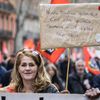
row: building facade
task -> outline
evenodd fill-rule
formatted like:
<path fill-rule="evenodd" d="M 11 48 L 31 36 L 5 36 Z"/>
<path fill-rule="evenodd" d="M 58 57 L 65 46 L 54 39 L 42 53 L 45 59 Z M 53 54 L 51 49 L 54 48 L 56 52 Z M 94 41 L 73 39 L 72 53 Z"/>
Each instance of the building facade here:
<path fill-rule="evenodd" d="M 12 4 L 7 0 L 0 0 L 0 53 L 5 54 L 9 54 L 13 53 L 14 49 L 14 40 L 16 33 L 16 13 L 14 8 Z"/>

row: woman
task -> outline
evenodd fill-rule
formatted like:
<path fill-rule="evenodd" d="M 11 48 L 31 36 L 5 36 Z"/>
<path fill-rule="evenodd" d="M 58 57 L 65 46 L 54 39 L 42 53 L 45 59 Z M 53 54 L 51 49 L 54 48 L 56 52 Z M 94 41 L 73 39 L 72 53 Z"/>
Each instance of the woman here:
<path fill-rule="evenodd" d="M 64 85 L 63 87 L 62 82 L 59 76 L 58 71 L 55 65 L 50 63 L 50 65 L 49 63 L 46 67 L 46 69 L 50 77 L 51 81 L 58 89 L 60 91 L 64 90 Z"/>
<path fill-rule="evenodd" d="M 41 93 L 57 93 L 58 91 L 58 89 L 52 84 L 51 83 L 47 73 L 46 72 L 44 65 L 44 63 L 41 55 L 36 51 L 27 49 L 22 49 L 24 50 L 21 50 L 17 53 L 15 62 L 14 67 L 12 74 L 12 81 L 10 85 L 4 88 L 0 89 L 0 91 L 15 92 L 26 92 Z"/>

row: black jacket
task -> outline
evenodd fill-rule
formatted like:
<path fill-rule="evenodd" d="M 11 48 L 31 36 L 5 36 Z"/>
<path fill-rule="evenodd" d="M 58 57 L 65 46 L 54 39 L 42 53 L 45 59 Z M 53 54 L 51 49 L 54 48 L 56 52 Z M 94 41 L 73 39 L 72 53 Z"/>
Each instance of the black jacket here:
<path fill-rule="evenodd" d="M 80 79 L 80 77 L 76 74 L 78 73 L 72 73 L 69 77 L 68 85 L 68 89 L 70 93 L 83 94 L 84 94 L 86 90 L 87 90 L 85 84 L 84 86 L 84 82 L 87 78 L 90 82 L 88 75 L 86 73 L 83 78 L 84 79 Z"/>
<path fill-rule="evenodd" d="M 57 88 L 54 84 L 49 84 L 51 85 L 47 85 L 49 86 L 45 89 L 39 92 L 40 93 L 58 93 L 59 92 Z"/>
<path fill-rule="evenodd" d="M 100 75 L 96 75 L 93 79 L 93 85 L 95 88 L 99 88 L 100 90 Z"/>

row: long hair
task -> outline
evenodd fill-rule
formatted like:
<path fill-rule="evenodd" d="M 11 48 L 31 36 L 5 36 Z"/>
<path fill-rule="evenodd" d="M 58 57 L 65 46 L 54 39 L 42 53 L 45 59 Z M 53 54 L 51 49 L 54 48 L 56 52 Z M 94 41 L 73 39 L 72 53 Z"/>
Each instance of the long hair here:
<path fill-rule="evenodd" d="M 50 68 L 54 71 L 54 75 L 52 76 L 51 81 L 59 90 L 60 91 L 64 89 L 64 88 L 61 81 L 59 76 L 59 72 L 54 64 L 50 63 L 52 64 L 48 64 L 46 67 L 48 74 L 50 69 Z"/>
<path fill-rule="evenodd" d="M 15 84 L 15 92 L 22 92 L 23 87 L 24 87 L 21 75 L 20 74 L 18 71 L 19 65 L 21 64 L 21 60 L 23 56 L 26 56 L 31 57 L 36 64 L 38 68 L 38 69 L 35 79 L 33 80 L 33 84 L 32 84 L 34 92 L 37 93 L 40 91 L 42 91 L 44 89 L 51 83 L 47 73 L 44 66 L 44 62 L 42 57 L 37 51 L 26 49 L 28 50 L 24 49 L 22 50 L 21 50 L 17 53 L 15 63 L 14 68 L 12 72 L 12 82 L 16 83 Z"/>

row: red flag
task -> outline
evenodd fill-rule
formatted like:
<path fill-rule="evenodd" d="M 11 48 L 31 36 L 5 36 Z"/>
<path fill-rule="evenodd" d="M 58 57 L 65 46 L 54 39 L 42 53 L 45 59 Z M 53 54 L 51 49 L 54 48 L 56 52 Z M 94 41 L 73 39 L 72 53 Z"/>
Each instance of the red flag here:
<path fill-rule="evenodd" d="M 28 39 L 24 41 L 24 48 L 34 49 L 35 47 L 34 43 L 32 39 Z"/>
<path fill-rule="evenodd" d="M 87 47 L 84 47 L 83 49 L 85 64 L 86 62 L 86 69 L 93 74 L 96 75 L 100 74 L 100 71 L 93 68 L 89 65 L 89 63 L 91 56 L 88 50 L 87 51 Z"/>
<path fill-rule="evenodd" d="M 53 49 L 49 49 L 44 51 L 40 49 L 40 44 L 38 44 L 38 51 L 45 57 L 53 63 L 55 63 L 60 56 L 65 50 L 65 48 Z M 51 0 L 51 4 L 65 4 L 69 3 L 69 0 Z"/>
<path fill-rule="evenodd" d="M 51 4 L 65 4 L 70 3 L 69 0 L 51 0 Z"/>
<path fill-rule="evenodd" d="M 53 63 L 55 63 L 60 56 L 65 50 L 65 48 L 53 49 L 41 50 L 40 47 L 40 43 L 39 41 L 37 48 L 37 49 L 41 54 L 42 55 L 52 62 Z"/>

